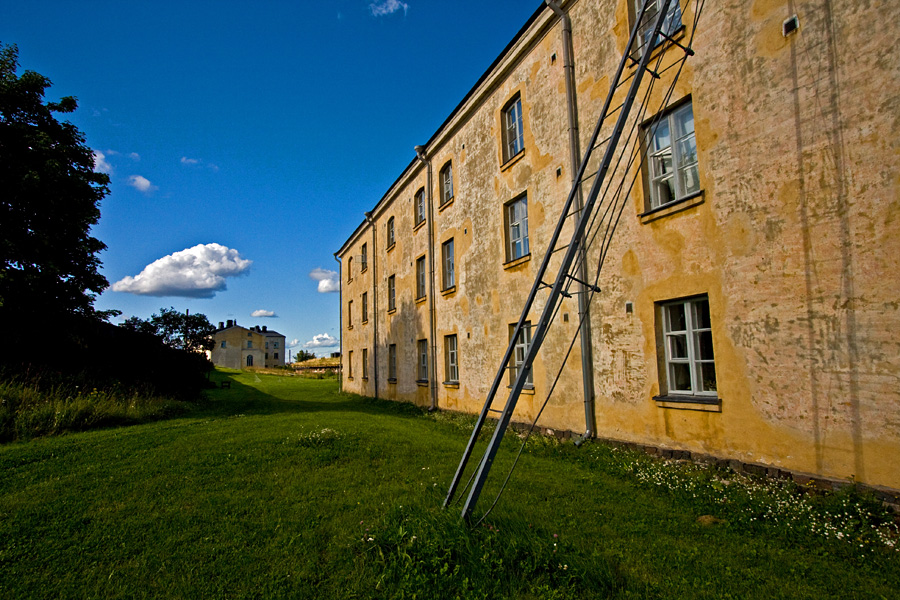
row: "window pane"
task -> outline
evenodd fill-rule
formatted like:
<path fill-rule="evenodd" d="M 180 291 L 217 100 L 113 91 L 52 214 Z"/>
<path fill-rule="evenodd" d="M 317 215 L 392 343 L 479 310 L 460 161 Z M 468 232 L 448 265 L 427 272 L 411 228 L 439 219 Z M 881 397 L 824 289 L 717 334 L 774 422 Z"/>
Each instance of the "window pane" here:
<path fill-rule="evenodd" d="M 679 335 L 672 335 L 668 336 L 669 344 L 670 359 L 688 359 L 687 337 L 684 333 Z"/>
<path fill-rule="evenodd" d="M 715 367 L 714 362 L 709 362 L 700 364 L 701 372 L 701 381 L 702 391 L 708 391 L 712 392 L 717 390 Z"/>
<path fill-rule="evenodd" d="M 700 360 L 714 360 L 712 338 L 712 331 L 702 331 L 695 334 L 697 337 L 697 354 Z"/>
<path fill-rule="evenodd" d="M 681 331 L 686 331 L 687 329 L 684 308 L 685 308 L 683 304 L 674 304 L 665 307 L 667 317 L 666 322 L 668 332 Z"/>
<path fill-rule="evenodd" d="M 672 114 L 672 118 L 674 125 L 676 138 L 682 138 L 689 134 L 694 133 L 694 119 L 691 105 L 689 104 Z"/>
<path fill-rule="evenodd" d="M 667 148 L 671 147 L 671 137 L 668 119 L 663 118 L 653 130 L 651 144 L 651 151 L 655 153 Z"/>
<path fill-rule="evenodd" d="M 709 303 L 707 299 L 703 299 L 701 300 L 697 300 L 691 303 L 693 310 L 693 320 L 695 329 L 711 329 L 709 307 Z"/>
<path fill-rule="evenodd" d="M 670 390 L 681 391 L 692 391 L 691 379 L 690 374 L 690 369 L 688 363 L 670 363 L 669 376 L 670 374 L 669 388 Z"/>

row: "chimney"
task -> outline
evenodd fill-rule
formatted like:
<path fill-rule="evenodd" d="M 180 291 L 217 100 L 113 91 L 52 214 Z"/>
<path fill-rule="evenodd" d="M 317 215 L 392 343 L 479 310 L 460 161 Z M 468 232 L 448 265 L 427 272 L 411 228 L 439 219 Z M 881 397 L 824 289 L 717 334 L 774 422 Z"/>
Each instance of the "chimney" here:
<path fill-rule="evenodd" d="M 219 322 L 218 327 L 219 330 L 224 329 L 224 322 Z"/>
<path fill-rule="evenodd" d="M 265 325 L 262 326 L 262 331 L 265 332 L 267 331 L 267 326 Z"/>
<path fill-rule="evenodd" d="M 231 328 L 234 324 L 233 320 L 227 320 L 227 327 Z"/>
<path fill-rule="evenodd" d="M 255 326 L 255 328 L 256 332 L 260 332 L 261 331 L 260 326 L 256 325 L 258 326 Z"/>

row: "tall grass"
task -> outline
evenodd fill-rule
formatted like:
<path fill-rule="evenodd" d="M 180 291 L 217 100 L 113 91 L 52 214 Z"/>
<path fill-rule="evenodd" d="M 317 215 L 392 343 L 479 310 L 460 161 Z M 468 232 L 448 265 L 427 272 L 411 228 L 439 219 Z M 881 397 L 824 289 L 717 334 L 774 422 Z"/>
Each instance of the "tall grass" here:
<path fill-rule="evenodd" d="M 133 390 L 100 390 L 96 388 L 84 389 L 74 385 L 55 384 L 48 385 L 20 380 L 0 380 L 0 443 L 105 427 L 142 423 L 183 413 L 188 406 L 185 402 L 146 394 Z"/>

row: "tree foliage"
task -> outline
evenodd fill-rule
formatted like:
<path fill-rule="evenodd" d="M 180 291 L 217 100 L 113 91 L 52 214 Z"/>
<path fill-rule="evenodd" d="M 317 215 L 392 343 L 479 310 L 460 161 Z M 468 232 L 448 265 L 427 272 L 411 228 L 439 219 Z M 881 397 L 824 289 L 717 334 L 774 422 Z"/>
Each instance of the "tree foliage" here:
<path fill-rule="evenodd" d="M 123 322 L 121 326 L 129 330 L 150 334 L 160 339 L 163 343 L 172 348 L 186 350 L 190 352 L 200 352 L 212 349 L 214 342 L 213 335 L 216 329 L 204 314 L 200 313 L 190 314 L 189 312 L 181 313 L 171 307 L 169 309 L 161 308 L 159 314 L 153 314 L 150 319 L 144 320 L 137 317 L 132 317 Z"/>
<path fill-rule="evenodd" d="M 18 76 L 18 50 L 16 45 L 0 46 L 0 311 L 8 315 L 75 314 L 97 316 L 93 308 L 94 297 L 108 286 L 108 281 L 99 273 L 100 261 L 97 254 L 107 247 L 89 233 L 100 217 L 99 203 L 108 193 L 109 176 L 94 171 L 94 154 L 86 145 L 83 134 L 71 123 L 58 121 L 54 113 L 72 113 L 78 105 L 74 97 L 63 97 L 57 102 L 45 101 L 44 94 L 51 83 L 48 78 L 29 70 Z"/>
<path fill-rule="evenodd" d="M 301 362 L 313 359 L 317 356 L 312 352 L 301 349 L 297 349 L 295 353 L 294 358 L 294 362 Z"/>

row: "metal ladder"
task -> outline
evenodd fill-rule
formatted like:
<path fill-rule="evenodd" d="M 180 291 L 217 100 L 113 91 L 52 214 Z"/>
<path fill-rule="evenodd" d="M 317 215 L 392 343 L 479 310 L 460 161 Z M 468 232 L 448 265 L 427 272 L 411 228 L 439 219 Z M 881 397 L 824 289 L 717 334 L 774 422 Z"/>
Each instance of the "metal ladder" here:
<path fill-rule="evenodd" d="M 517 403 L 548 330 L 561 297 L 570 297 L 572 293 L 565 291 L 569 281 L 575 282 L 595 292 L 600 289 L 576 277 L 575 261 L 584 250 L 584 236 L 637 95 L 644 74 L 648 72 L 657 79 L 659 75 L 648 68 L 657 40 L 664 40 L 682 49 L 688 55 L 694 53 L 670 37 L 664 29 L 669 6 L 679 0 L 645 0 L 635 20 L 625 52 L 620 61 L 571 191 L 568 196 L 521 314 L 451 484 L 443 506 L 448 507 L 457 491 L 478 438 L 489 413 L 499 413 L 497 426 L 475 473 L 471 489 L 462 511 L 462 519 L 469 522 Z M 492 404 L 509 367 L 515 348 L 526 328 L 527 315 L 531 310 L 539 291 L 548 288 L 550 292 L 536 326 L 532 328 L 532 336 L 523 361 L 516 366 L 516 377 L 503 410 L 492 409 Z M 545 282 L 552 256 L 566 250 L 553 284 Z M 593 152 L 603 146 L 605 150 L 597 171 L 585 177 L 585 171 Z M 592 176 L 594 180 L 582 209 L 572 210 L 581 187 Z M 579 217 L 568 244 L 560 245 L 560 235 L 568 219 L 573 216 Z M 597 140 L 604 125 L 616 111 L 619 115 L 610 136 L 598 143 Z M 616 107 L 611 107 L 616 92 L 630 77 L 631 83 L 623 103 Z M 629 62 L 636 68 L 628 77 L 622 77 Z"/>

